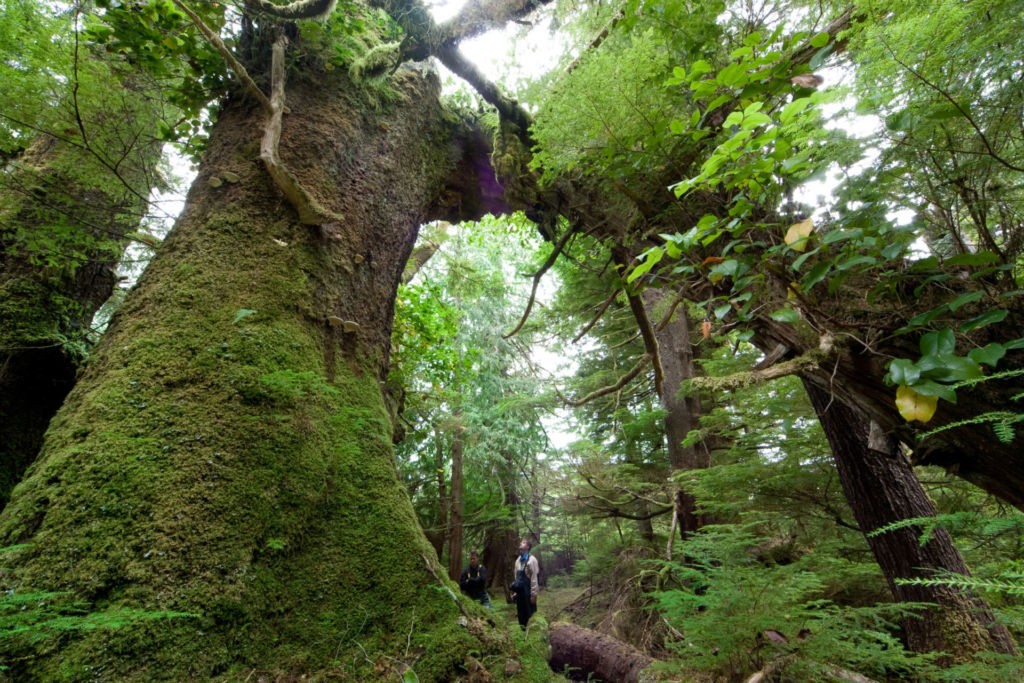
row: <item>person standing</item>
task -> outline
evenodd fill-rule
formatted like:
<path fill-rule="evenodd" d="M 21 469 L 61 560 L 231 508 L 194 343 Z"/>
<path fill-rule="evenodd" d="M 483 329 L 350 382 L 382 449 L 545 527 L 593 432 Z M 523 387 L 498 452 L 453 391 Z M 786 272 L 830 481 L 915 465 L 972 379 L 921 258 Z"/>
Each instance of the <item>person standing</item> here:
<path fill-rule="evenodd" d="M 514 572 L 515 579 L 511 587 L 512 593 L 517 606 L 517 615 L 520 626 L 525 629 L 530 618 L 537 609 L 537 597 L 539 593 L 539 564 L 536 558 L 531 555 L 532 543 L 525 538 L 520 541 L 519 554 L 515 563 Z"/>
<path fill-rule="evenodd" d="M 479 565 L 479 555 L 477 550 L 471 550 L 469 558 L 469 566 L 462 571 L 459 583 L 462 590 L 473 599 L 478 601 L 490 610 L 491 607 L 489 596 L 486 590 L 486 569 L 481 565 Z"/>

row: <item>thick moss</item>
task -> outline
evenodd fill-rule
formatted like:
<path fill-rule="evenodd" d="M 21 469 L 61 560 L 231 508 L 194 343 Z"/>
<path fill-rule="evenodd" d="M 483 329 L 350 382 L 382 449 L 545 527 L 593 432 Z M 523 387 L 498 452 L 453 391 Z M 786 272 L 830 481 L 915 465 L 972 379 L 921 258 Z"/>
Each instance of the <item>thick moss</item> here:
<path fill-rule="evenodd" d="M 178 679 L 260 671 L 297 674 L 332 671 L 360 681 L 387 667 L 412 665 L 421 681 L 450 680 L 466 667 L 466 652 L 488 655 L 509 649 L 508 640 L 460 625 L 460 609 L 423 563 L 432 555 L 394 468 L 390 428 L 381 393 L 395 287 L 421 221 L 452 167 L 449 120 L 438 106 L 436 78 L 400 71 L 395 84 L 404 97 L 386 113 L 365 112 L 346 98 L 345 76 L 336 72 L 320 83 L 290 91 L 283 158 L 313 193 L 348 222 L 311 229 L 299 223 L 251 155 L 260 114 L 238 99 L 224 108 L 182 218 L 112 324 L 86 374 L 53 422 L 43 452 L 0 519 L 0 544 L 29 543 L 11 558 L 3 580 L 7 589 L 66 591 L 102 615 L 126 609 L 188 613 L 194 617 L 133 621 L 119 628 L 72 632 L 11 647 L 7 663 L 21 679 Z M 330 324 L 331 317 L 358 322 L 354 331 Z M 239 182 L 209 183 L 229 170 Z"/>

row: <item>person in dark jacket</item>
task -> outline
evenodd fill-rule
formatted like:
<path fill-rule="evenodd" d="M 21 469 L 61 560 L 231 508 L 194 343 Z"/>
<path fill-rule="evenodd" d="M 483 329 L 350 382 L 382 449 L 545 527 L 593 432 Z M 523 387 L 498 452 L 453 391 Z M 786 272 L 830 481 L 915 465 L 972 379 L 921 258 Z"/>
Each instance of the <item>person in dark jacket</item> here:
<path fill-rule="evenodd" d="M 484 567 L 479 564 L 479 553 L 475 550 L 471 550 L 469 558 L 469 566 L 462 571 L 460 578 L 460 586 L 463 591 L 472 598 L 478 601 L 490 610 L 491 606 L 489 596 L 486 590 L 486 572 Z"/>

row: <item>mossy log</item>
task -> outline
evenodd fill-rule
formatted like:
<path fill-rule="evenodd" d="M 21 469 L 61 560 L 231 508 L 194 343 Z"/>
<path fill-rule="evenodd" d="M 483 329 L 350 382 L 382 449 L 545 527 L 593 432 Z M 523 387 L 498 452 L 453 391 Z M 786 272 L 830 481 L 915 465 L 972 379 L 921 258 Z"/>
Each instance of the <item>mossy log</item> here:
<path fill-rule="evenodd" d="M 268 177 L 258 157 L 259 107 L 242 96 L 228 99 L 218 115 L 201 168 L 178 223 L 112 323 L 85 373 L 52 424 L 42 451 L 0 518 L 0 546 L 26 545 L 3 556 L 2 588 L 18 592 L 53 591 L 86 604 L 91 616 L 119 618 L 121 627 L 39 634 L 43 624 L 22 639 L 7 638 L 1 660 L 17 680 L 186 680 L 265 672 L 271 675 L 337 675 L 352 681 L 413 669 L 421 682 L 451 680 L 464 671 L 467 651 L 482 659 L 511 650 L 507 634 L 491 628 L 470 629 L 450 591 L 442 591 L 421 558 L 433 555 L 395 470 L 389 419 L 382 396 L 395 292 L 420 223 L 480 205 L 452 197 L 449 187 L 481 185 L 450 174 L 482 166 L 463 161 L 470 135 L 439 105 L 437 75 L 400 69 L 391 81 L 396 95 L 384 110 L 367 106 L 343 69 L 304 73 L 290 85 L 280 155 L 309 191 L 344 222 L 305 226 Z M 330 315 L 359 323 L 351 330 L 329 324 Z M 230 172 L 238 182 L 210 184 Z M 192 615 L 146 619 L 169 612 Z"/>
<path fill-rule="evenodd" d="M 639 683 L 644 669 L 654 661 L 650 656 L 610 636 L 572 624 L 560 623 L 550 626 L 549 642 L 551 646 L 550 667 L 556 672 L 563 673 L 573 680 L 600 680 L 606 683 Z"/>

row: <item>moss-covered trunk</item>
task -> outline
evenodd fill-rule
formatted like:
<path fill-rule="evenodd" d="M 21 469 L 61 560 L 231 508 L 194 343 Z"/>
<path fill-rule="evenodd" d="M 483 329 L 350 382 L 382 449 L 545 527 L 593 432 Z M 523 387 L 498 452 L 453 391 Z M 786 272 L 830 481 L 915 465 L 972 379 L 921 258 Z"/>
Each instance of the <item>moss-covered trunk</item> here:
<path fill-rule="evenodd" d="M 78 368 L 84 359 L 93 315 L 111 294 L 117 281 L 116 270 L 130 232 L 138 227 L 152 183 L 152 167 L 160 154 L 160 144 L 150 137 L 116 147 L 117 141 L 101 138 L 105 153 L 121 155 L 120 178 L 102 166 L 89 151 L 41 133 L 0 181 L 0 508 L 7 504 L 11 490 L 39 451 L 45 430 L 74 383 Z M 142 124 L 140 115 L 131 123 Z"/>
<path fill-rule="evenodd" d="M 931 603 L 937 606 L 904 621 L 904 632 L 910 648 L 918 652 L 947 652 L 956 660 L 963 660 L 980 651 L 1015 652 L 1014 643 L 1006 628 L 998 622 L 986 602 L 981 597 L 972 597 L 957 587 L 899 585 L 896 579 L 928 578 L 945 573 L 969 575 L 969 571 L 947 532 L 940 527 L 926 544 L 920 544 L 919 530 L 908 527 L 868 537 L 868 543 L 897 601 Z M 811 382 L 804 381 L 806 389 L 831 446 L 843 490 L 860 528 L 866 533 L 906 519 L 934 516 L 937 512 L 894 439 L 880 432 L 873 436 L 869 424 L 853 411 Z"/>
<path fill-rule="evenodd" d="M 345 220 L 313 228 L 301 224 L 258 162 L 261 110 L 243 97 L 227 100 L 212 133 L 200 172 L 177 224 L 110 327 L 86 372 L 53 422 L 40 456 L 0 519 L 0 545 L 28 544 L 3 558 L 5 589 L 66 591 L 99 615 L 114 616 L 124 609 L 187 612 L 196 616 L 130 620 L 123 626 L 6 642 L 7 663 L 19 678 L 187 679 L 255 669 L 294 673 L 338 669 L 357 681 L 411 665 L 422 681 L 451 679 L 469 651 L 486 654 L 489 648 L 456 622 L 460 610 L 425 564 L 433 555 L 394 468 L 389 419 L 381 393 L 396 287 L 421 222 L 443 201 L 445 183 L 464 147 L 438 101 L 437 75 L 403 68 L 391 79 L 397 94 L 383 111 L 372 107 L 339 68 L 290 76 L 281 158 L 319 202 Z"/>

